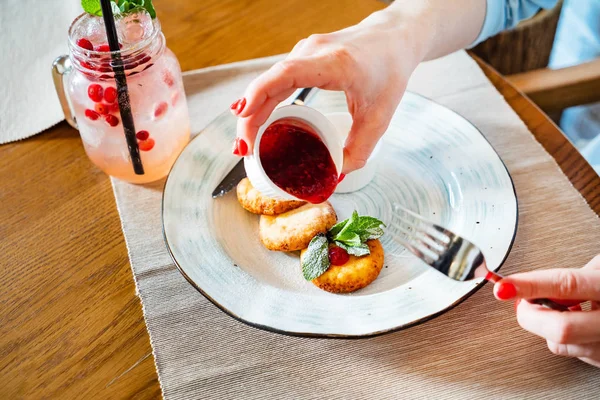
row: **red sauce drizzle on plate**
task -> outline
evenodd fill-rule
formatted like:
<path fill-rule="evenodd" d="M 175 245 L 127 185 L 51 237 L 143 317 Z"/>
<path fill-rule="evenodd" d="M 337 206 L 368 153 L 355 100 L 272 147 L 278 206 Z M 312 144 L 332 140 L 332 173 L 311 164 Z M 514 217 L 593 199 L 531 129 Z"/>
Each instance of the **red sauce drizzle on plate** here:
<path fill-rule="evenodd" d="M 338 182 L 338 175 L 336 167 L 326 146 L 311 127 L 295 119 L 286 118 L 271 124 L 264 132 L 260 142 L 260 161 L 267 175 L 279 188 L 300 199 L 316 204 L 324 202 L 333 194 Z"/>

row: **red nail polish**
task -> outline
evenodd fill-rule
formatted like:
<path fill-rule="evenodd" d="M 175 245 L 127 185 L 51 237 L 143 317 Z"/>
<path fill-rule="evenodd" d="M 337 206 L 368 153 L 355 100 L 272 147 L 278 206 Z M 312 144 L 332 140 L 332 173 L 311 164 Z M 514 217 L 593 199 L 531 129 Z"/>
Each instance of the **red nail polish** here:
<path fill-rule="evenodd" d="M 494 272 L 490 271 L 488 271 L 485 277 L 486 280 L 492 282 L 492 283 L 496 283 L 503 279 L 502 276 Z"/>
<path fill-rule="evenodd" d="M 516 312 L 520 303 L 522 299 L 517 299 L 515 302 L 514 306 L 515 312 Z"/>
<path fill-rule="evenodd" d="M 241 100 L 236 107 L 236 115 L 239 115 L 243 110 L 247 102 L 245 98 L 242 98 Z"/>
<path fill-rule="evenodd" d="M 509 300 L 515 297 L 517 293 L 516 288 L 512 283 L 508 282 L 500 282 L 499 285 L 497 292 L 497 297 L 501 300 Z"/>
<path fill-rule="evenodd" d="M 248 151 L 248 146 L 244 139 L 238 138 L 237 141 L 237 148 L 240 156 L 242 156 L 242 157 L 246 155 Z"/>
<path fill-rule="evenodd" d="M 340 173 L 338 180 L 338 184 L 342 182 L 345 179 L 346 175 L 347 174 L 342 173 L 341 175 Z"/>
<path fill-rule="evenodd" d="M 236 138 L 233 143 L 233 147 L 232 152 L 233 154 L 238 156 L 240 155 L 239 150 L 239 138 Z"/>
<path fill-rule="evenodd" d="M 580 304 L 572 307 L 569 307 L 569 310 L 572 311 L 583 311 L 581 306 Z"/>
<path fill-rule="evenodd" d="M 237 100 L 230 105 L 230 109 L 233 111 L 237 110 L 237 108 L 239 104 L 241 101 L 241 99 L 239 99 Z"/>

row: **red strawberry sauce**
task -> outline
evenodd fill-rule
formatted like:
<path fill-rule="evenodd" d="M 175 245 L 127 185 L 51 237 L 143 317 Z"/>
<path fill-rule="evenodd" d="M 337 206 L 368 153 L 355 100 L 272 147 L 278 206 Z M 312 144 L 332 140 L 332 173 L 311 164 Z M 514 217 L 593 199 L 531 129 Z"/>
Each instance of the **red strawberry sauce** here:
<path fill-rule="evenodd" d="M 268 177 L 279 187 L 297 198 L 316 204 L 326 201 L 333 193 L 338 183 L 338 172 L 330 154 L 324 143 L 310 127 L 296 119 L 286 118 L 271 124 L 264 132 L 260 142 L 260 161 Z"/>
<path fill-rule="evenodd" d="M 339 266 L 346 264 L 349 260 L 350 257 L 346 250 L 336 246 L 334 246 L 329 248 L 329 256 L 330 262 L 332 265 Z"/>

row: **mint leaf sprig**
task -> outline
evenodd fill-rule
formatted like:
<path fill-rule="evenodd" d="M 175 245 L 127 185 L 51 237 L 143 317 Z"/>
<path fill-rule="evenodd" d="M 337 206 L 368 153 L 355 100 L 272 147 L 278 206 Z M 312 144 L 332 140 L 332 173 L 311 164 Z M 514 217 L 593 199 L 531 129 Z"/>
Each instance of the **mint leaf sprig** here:
<path fill-rule="evenodd" d="M 314 237 L 311 241 L 303 257 L 302 266 L 304 278 L 309 281 L 315 279 L 323 274 L 330 267 L 329 254 L 329 244 L 333 243 L 346 251 L 350 254 L 359 257 L 370 254 L 370 250 L 366 241 L 380 238 L 384 233 L 385 224 L 376 218 L 368 216 L 359 216 L 355 210 L 351 217 L 334 225 L 328 232 L 327 235 L 321 234 Z"/>
<path fill-rule="evenodd" d="M 312 239 L 302 260 L 302 267 L 304 278 L 308 281 L 312 280 L 323 274 L 330 266 L 329 255 L 329 249 L 328 240 L 325 234 L 319 234 Z"/>
<path fill-rule="evenodd" d="M 152 0 L 112 0 L 111 3 L 112 10 L 115 15 L 121 14 L 123 15 L 144 10 L 148 12 L 152 19 L 156 18 L 156 12 L 152 3 Z M 98 16 L 102 16 L 102 12 L 100 2 L 100 0 L 81 0 L 81 4 L 84 11 L 90 14 Z"/>

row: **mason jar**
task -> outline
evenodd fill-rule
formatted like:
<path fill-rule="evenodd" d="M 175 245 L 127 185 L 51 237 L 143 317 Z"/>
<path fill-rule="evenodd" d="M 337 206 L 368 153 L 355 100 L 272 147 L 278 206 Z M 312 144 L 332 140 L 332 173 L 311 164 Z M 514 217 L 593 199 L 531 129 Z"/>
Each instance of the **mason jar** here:
<path fill-rule="evenodd" d="M 111 52 L 107 43 L 106 34 L 102 18 L 85 13 L 75 19 L 70 28 L 68 38 L 69 54 L 56 59 L 53 66 L 55 84 L 67 122 L 79 130 L 85 151 L 92 162 L 110 176 L 134 183 L 143 183 L 157 180 L 167 175 L 172 165 L 181 151 L 189 141 L 190 129 L 189 117 L 179 63 L 172 51 L 168 48 L 158 19 L 153 19 L 146 13 L 136 13 L 116 19 L 120 50 Z M 125 86 L 117 84 L 115 71 L 124 71 Z"/>

